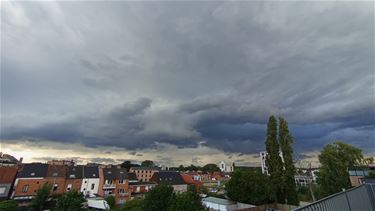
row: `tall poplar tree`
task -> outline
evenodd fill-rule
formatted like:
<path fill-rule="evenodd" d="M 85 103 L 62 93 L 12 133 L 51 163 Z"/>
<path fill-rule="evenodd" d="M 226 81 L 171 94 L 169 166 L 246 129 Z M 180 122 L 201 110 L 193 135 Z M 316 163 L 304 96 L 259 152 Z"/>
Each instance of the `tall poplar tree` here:
<path fill-rule="evenodd" d="M 279 121 L 279 131 L 278 129 L 279 134 L 278 138 L 280 145 L 280 149 L 282 154 L 284 167 L 283 170 L 283 183 L 284 187 L 283 189 L 286 199 L 286 203 L 290 204 L 297 205 L 299 204 L 297 191 L 296 190 L 296 186 L 294 178 L 295 173 L 295 169 L 293 161 L 293 150 L 292 146 L 293 142 L 293 138 L 289 131 L 288 124 L 286 120 L 280 116 Z"/>
<path fill-rule="evenodd" d="M 277 138 L 277 119 L 272 115 L 269 119 L 267 127 L 266 152 L 267 150 L 266 163 L 268 168 L 268 172 L 270 175 L 270 181 L 274 190 L 275 195 L 277 203 L 284 203 L 285 199 L 283 191 L 283 181 L 282 176 L 283 166 L 281 158 L 279 154 L 279 144 Z"/>

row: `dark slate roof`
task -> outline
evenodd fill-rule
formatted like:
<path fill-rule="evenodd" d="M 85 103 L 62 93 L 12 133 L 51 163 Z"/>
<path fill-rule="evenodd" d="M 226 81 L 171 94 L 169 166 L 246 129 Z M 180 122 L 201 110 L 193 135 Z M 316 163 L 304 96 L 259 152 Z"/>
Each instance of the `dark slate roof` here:
<path fill-rule="evenodd" d="M 17 178 L 29 178 L 42 177 L 46 177 L 47 175 L 48 168 L 48 164 L 36 163 L 32 163 L 28 164 L 24 164 L 20 172 L 18 173 Z"/>
<path fill-rule="evenodd" d="M 45 177 L 61 177 L 65 178 L 66 176 L 67 166 L 63 165 L 50 165 L 52 164 L 48 165 L 47 176 Z"/>
<path fill-rule="evenodd" d="M 99 170 L 97 166 L 84 166 L 81 165 L 77 166 L 72 166 L 68 167 L 67 173 L 66 176 L 67 179 L 73 179 L 92 178 L 99 178 Z"/>
<path fill-rule="evenodd" d="M 159 171 L 162 169 L 158 167 L 131 167 L 132 170 L 150 170 Z"/>
<path fill-rule="evenodd" d="M 153 178 L 155 182 L 160 183 L 172 185 L 186 184 L 183 179 L 179 172 L 173 171 L 158 171 L 160 172 L 155 172 L 152 178 Z"/>
<path fill-rule="evenodd" d="M 107 180 L 112 180 L 117 179 L 115 180 L 124 179 L 128 179 L 129 177 L 127 170 L 124 168 L 110 167 L 112 168 L 103 168 L 104 179 Z"/>

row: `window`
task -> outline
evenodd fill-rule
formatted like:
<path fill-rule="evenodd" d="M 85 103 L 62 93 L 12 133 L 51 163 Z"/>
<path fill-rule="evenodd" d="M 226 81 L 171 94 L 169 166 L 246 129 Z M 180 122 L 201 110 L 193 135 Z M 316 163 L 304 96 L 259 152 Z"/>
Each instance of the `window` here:
<path fill-rule="evenodd" d="M 39 181 L 37 181 L 36 184 L 39 184 Z"/>
<path fill-rule="evenodd" d="M 54 184 L 53 189 L 53 191 L 57 191 L 58 187 L 58 184 Z"/>
<path fill-rule="evenodd" d="M 5 194 L 6 188 L 7 187 L 0 187 L 0 194 Z"/>
<path fill-rule="evenodd" d="M 68 184 L 67 187 L 67 191 L 70 191 L 72 187 L 72 184 Z"/>
<path fill-rule="evenodd" d="M 119 184 L 125 184 L 123 179 L 121 179 L 120 181 L 119 179 Z"/>
<path fill-rule="evenodd" d="M 91 184 L 91 190 L 94 190 L 95 186 L 95 184 Z"/>
<path fill-rule="evenodd" d="M 58 177 L 58 173 L 56 171 L 55 174 L 54 172 L 52 176 L 56 177 L 57 175 Z"/>
<path fill-rule="evenodd" d="M 29 185 L 24 185 L 22 189 L 22 192 L 25 193 L 28 191 Z"/>
<path fill-rule="evenodd" d="M 139 185 L 136 189 L 136 192 L 140 192 L 140 188 Z"/>
<path fill-rule="evenodd" d="M 118 189 L 118 193 L 120 194 L 121 193 L 125 193 L 125 190 L 123 189 Z"/>
<path fill-rule="evenodd" d="M 34 176 L 35 176 L 35 173 L 33 172 L 29 175 Z"/>

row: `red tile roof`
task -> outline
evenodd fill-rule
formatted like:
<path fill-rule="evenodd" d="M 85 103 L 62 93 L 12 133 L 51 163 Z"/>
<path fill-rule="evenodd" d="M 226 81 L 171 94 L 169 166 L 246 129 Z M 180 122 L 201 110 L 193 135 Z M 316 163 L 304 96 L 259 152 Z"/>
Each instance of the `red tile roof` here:
<path fill-rule="evenodd" d="M 4 184 L 13 183 L 13 182 L 15 179 L 17 172 L 17 167 L 0 167 L 0 183 Z"/>
<path fill-rule="evenodd" d="M 186 174 L 181 174 L 182 177 L 185 182 L 185 183 L 190 184 L 202 185 L 203 184 L 199 181 L 193 180 L 191 176 Z"/>

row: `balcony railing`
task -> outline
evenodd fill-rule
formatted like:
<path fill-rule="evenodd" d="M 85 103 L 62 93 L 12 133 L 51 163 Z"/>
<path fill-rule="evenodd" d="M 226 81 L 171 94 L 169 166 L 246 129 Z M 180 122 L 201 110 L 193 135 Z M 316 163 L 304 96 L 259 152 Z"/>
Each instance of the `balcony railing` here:
<path fill-rule="evenodd" d="M 103 187 L 103 189 L 115 189 L 116 187 L 116 185 L 114 184 L 104 184 Z"/>

